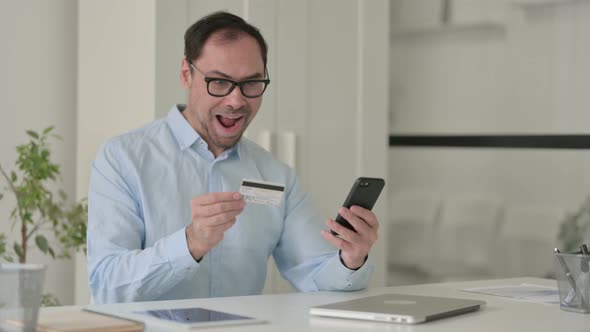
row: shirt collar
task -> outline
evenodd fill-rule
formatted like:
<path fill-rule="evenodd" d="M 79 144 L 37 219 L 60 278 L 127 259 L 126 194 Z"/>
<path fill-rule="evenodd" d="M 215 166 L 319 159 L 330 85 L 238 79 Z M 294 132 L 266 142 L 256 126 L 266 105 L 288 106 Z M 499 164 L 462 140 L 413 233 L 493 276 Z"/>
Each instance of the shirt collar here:
<path fill-rule="evenodd" d="M 200 136 L 183 116 L 181 113 L 186 107 L 186 105 L 180 104 L 173 106 L 169 112 L 166 120 L 181 150 L 184 150 L 189 147 L 193 144 L 198 140 L 203 140 Z"/>
<path fill-rule="evenodd" d="M 177 104 L 172 107 L 167 116 L 166 120 L 177 142 L 180 149 L 184 150 L 190 147 L 194 144 L 203 141 L 206 145 L 206 143 L 203 139 L 184 117 L 184 116 L 180 113 L 186 109 L 186 104 Z M 241 140 L 235 146 L 227 150 L 227 154 L 228 158 L 232 159 L 234 158 L 239 159 L 240 155 L 240 150 Z"/>

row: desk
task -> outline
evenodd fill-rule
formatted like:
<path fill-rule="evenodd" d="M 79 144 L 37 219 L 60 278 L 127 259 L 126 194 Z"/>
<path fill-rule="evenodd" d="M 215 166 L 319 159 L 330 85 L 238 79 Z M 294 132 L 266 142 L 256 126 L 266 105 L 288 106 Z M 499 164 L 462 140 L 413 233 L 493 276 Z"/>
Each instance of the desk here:
<path fill-rule="evenodd" d="M 562 311 L 558 305 L 541 304 L 494 296 L 464 292 L 459 289 L 474 287 L 528 283 L 551 286 L 557 286 L 554 280 L 531 278 L 515 278 L 494 280 L 375 288 L 357 292 L 332 292 L 300 293 L 219 298 L 99 305 L 93 306 L 115 312 L 161 308 L 197 306 L 251 316 L 269 321 L 265 324 L 236 326 L 232 327 L 218 327 L 206 330 L 211 332 L 238 331 L 273 331 L 286 332 L 325 331 L 341 332 L 350 331 L 393 331 L 397 332 L 430 331 L 444 332 L 449 331 L 491 331 L 495 332 L 524 331 L 562 331 L 575 332 L 590 331 L 590 314 L 579 314 Z M 400 325 L 385 323 L 316 317 L 311 317 L 308 312 L 311 306 L 352 299 L 375 294 L 394 293 L 468 298 L 486 300 L 487 306 L 480 311 L 417 325 Z M 57 307 L 41 309 L 48 313 L 71 309 L 74 307 Z M 172 331 L 148 325 L 145 331 Z"/>

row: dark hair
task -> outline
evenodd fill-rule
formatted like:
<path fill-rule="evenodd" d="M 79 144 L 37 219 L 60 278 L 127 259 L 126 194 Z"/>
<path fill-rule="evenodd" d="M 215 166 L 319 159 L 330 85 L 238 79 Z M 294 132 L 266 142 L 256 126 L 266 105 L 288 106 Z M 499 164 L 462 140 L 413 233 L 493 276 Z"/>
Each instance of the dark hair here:
<path fill-rule="evenodd" d="M 265 67 L 267 62 L 267 45 L 263 37 L 258 29 L 244 20 L 240 17 L 230 13 L 222 11 L 217 11 L 202 18 L 198 21 L 188 28 L 184 36 L 185 44 L 185 49 L 184 54 L 187 60 L 191 61 L 197 59 L 201 54 L 203 46 L 211 35 L 216 32 L 221 31 L 222 33 L 221 38 L 228 40 L 235 40 L 239 38 L 240 34 L 245 33 L 253 37 L 258 43 L 260 47 L 263 62 Z"/>

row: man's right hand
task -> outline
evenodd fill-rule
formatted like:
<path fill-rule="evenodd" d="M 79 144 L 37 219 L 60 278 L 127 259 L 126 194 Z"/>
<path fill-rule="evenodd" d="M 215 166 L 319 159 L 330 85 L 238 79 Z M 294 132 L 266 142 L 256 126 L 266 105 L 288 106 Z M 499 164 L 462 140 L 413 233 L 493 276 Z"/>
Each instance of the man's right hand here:
<path fill-rule="evenodd" d="M 186 236 L 189 250 L 192 256 L 196 261 L 200 261 L 206 253 L 223 239 L 224 232 L 234 225 L 236 221 L 236 217 L 242 212 L 246 204 L 239 192 L 217 192 L 194 197 L 191 201 L 191 213 L 192 223 L 185 228 Z"/>

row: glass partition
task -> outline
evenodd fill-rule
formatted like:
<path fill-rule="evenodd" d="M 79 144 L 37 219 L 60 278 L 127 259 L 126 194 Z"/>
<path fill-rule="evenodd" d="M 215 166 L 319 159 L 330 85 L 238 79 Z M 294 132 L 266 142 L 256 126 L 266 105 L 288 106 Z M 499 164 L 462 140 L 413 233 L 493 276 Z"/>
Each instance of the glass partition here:
<path fill-rule="evenodd" d="M 551 277 L 553 273 L 553 248 L 581 245 L 580 241 L 590 242 L 590 228 L 580 229 L 582 233 L 561 242 L 558 238 L 561 225 L 569 218 L 586 226 L 586 200 L 589 195 L 590 143 L 590 60 L 590 41 L 586 33 L 590 28 L 590 1 L 546 0 L 447 0 L 431 1 L 391 0 L 391 93 L 389 175 L 388 284 L 397 284 L 519 276 Z"/>

